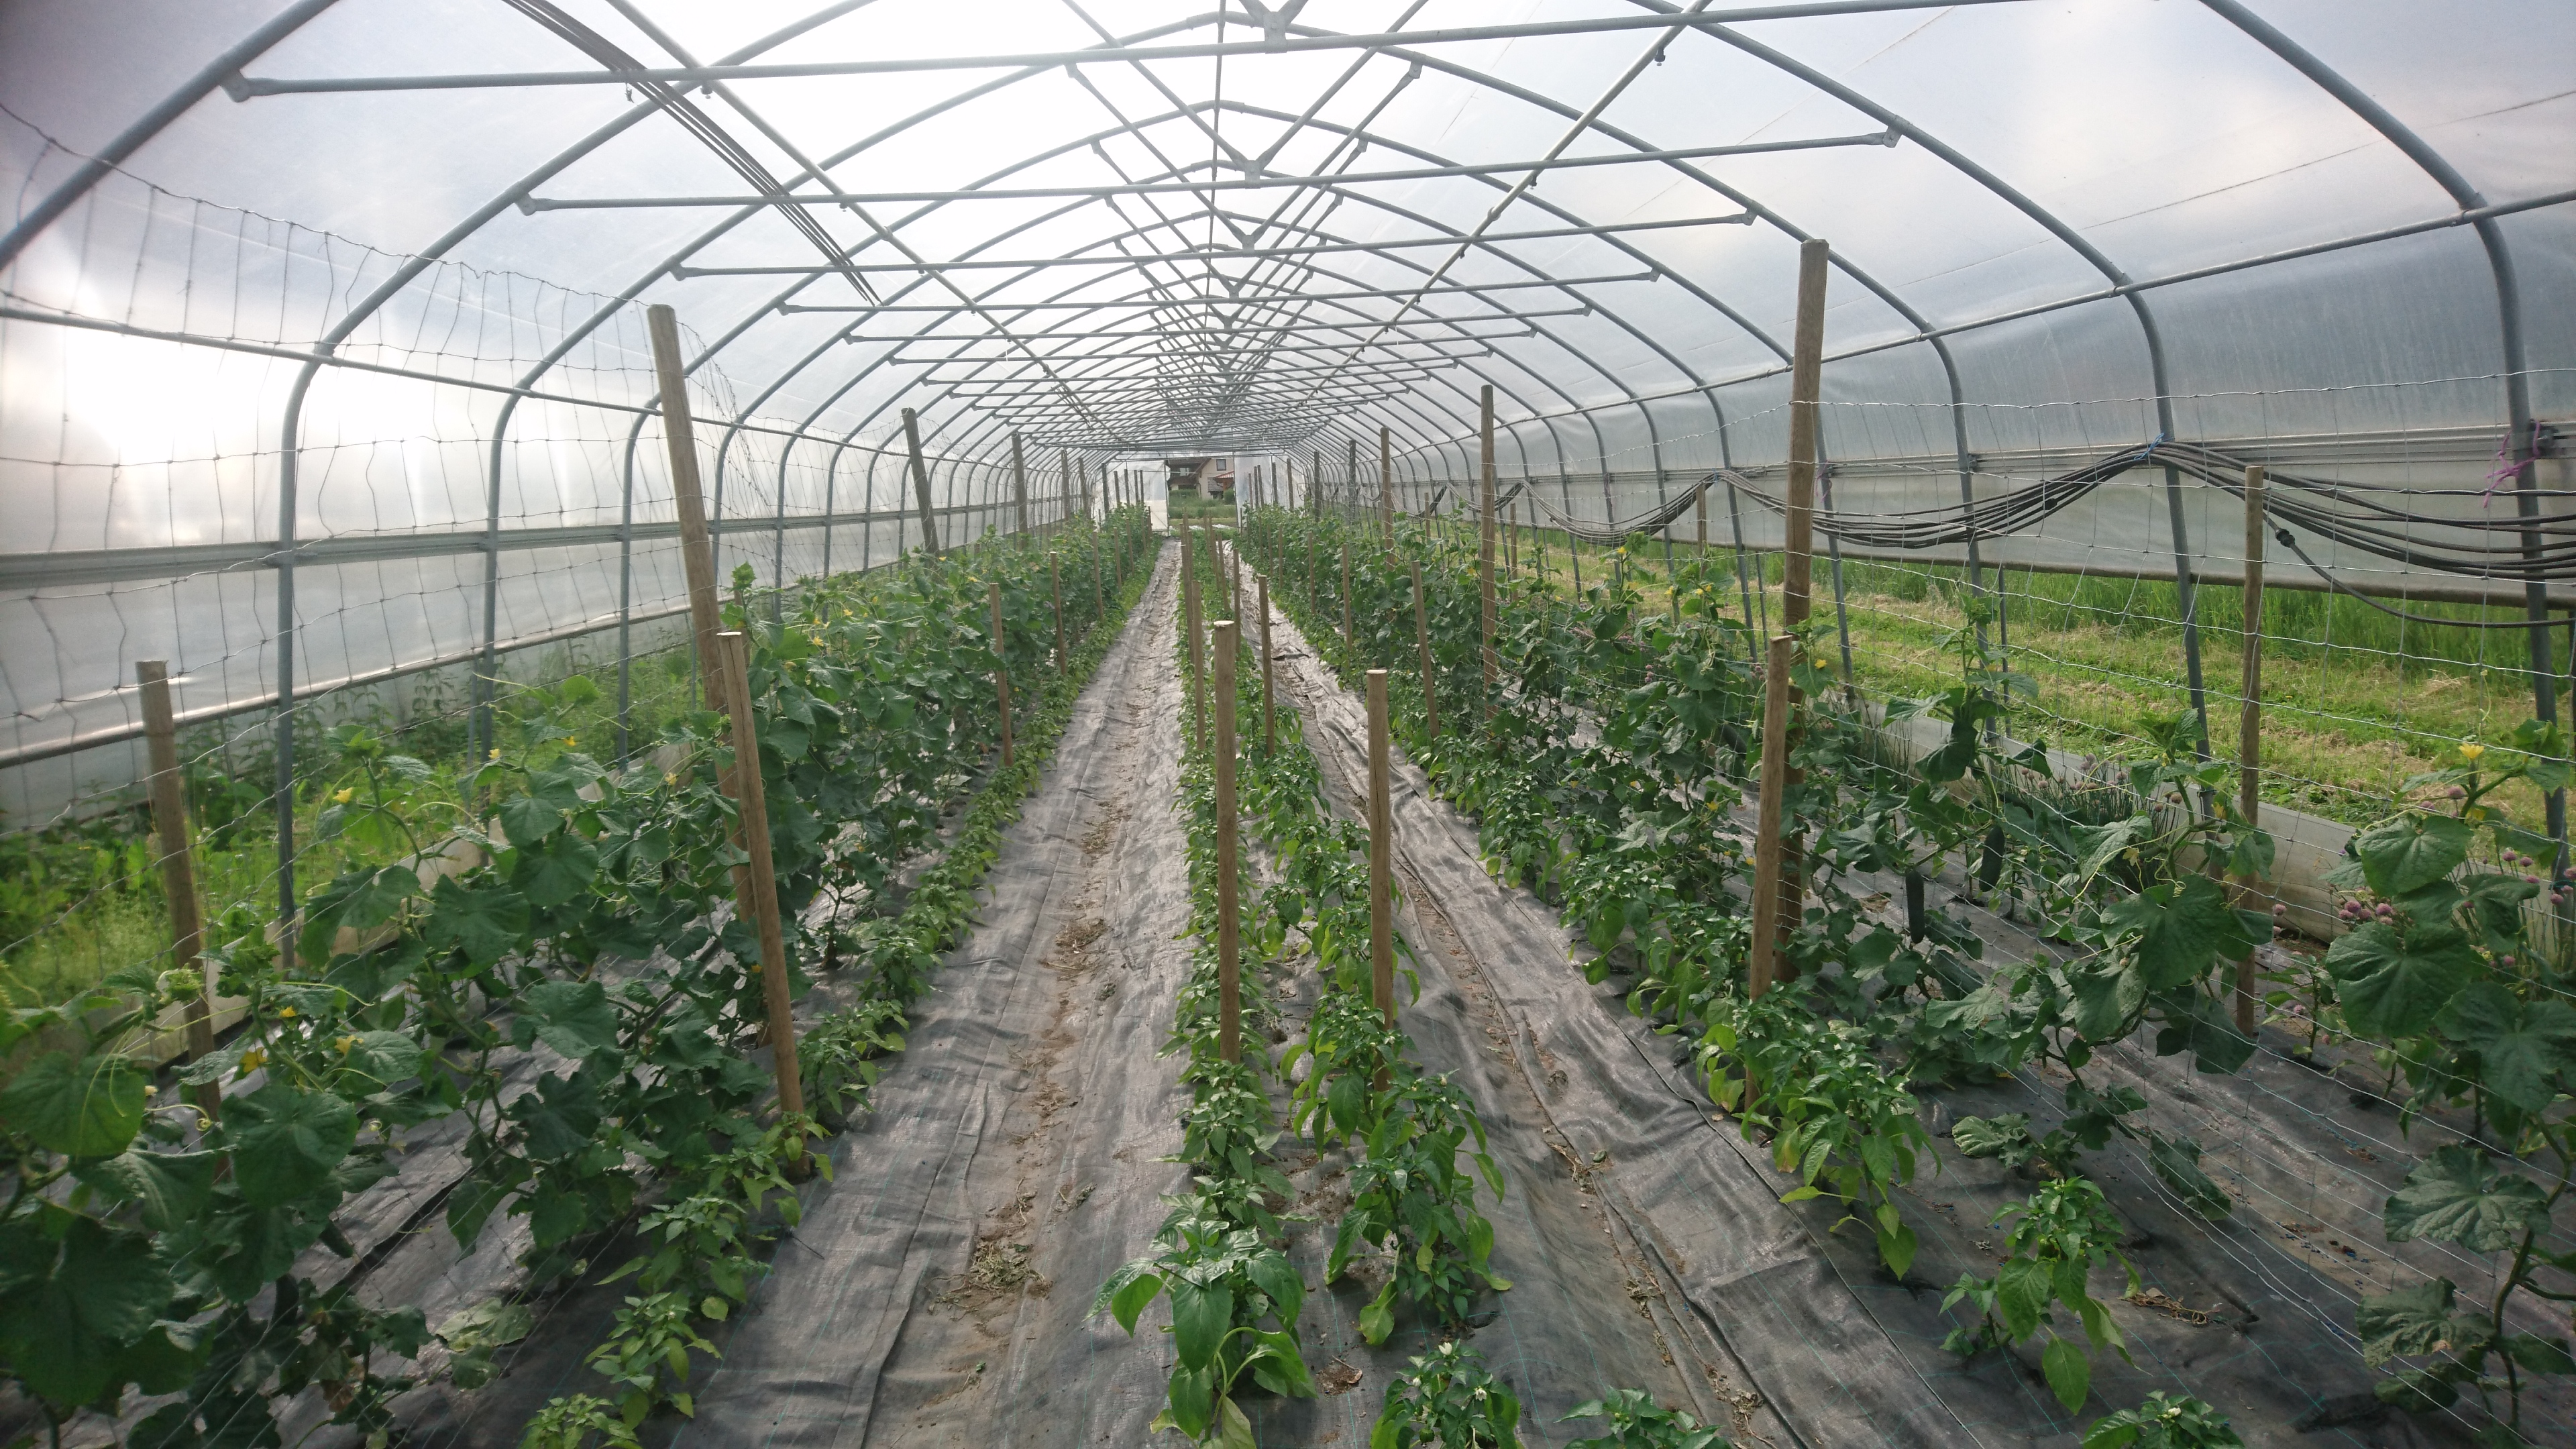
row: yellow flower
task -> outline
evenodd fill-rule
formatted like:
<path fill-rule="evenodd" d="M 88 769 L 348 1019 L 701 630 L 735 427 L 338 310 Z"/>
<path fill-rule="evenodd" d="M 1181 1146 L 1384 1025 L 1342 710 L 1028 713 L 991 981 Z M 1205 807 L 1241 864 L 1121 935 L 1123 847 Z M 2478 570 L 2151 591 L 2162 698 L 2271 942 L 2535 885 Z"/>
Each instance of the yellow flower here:
<path fill-rule="evenodd" d="M 489 751 L 487 758 L 491 760 L 495 760 L 499 759 L 501 752 L 499 748 L 495 747 Z"/>
<path fill-rule="evenodd" d="M 568 748 L 577 746 L 577 736 L 568 733 L 564 738 L 563 744 Z"/>
<path fill-rule="evenodd" d="M 2465 818 L 2472 822 L 2484 821 L 2488 814 L 2487 807 L 2477 806 L 2468 809 L 2465 813 Z"/>
<path fill-rule="evenodd" d="M 2458 752 L 2465 761 L 2473 764 L 2481 758 L 2486 749 L 2483 745 L 2475 742 L 2463 742 L 2458 748 Z"/>
<path fill-rule="evenodd" d="M 352 801 L 355 794 L 354 787 L 345 787 L 334 793 L 331 797 L 334 803 L 344 805 Z"/>
<path fill-rule="evenodd" d="M 677 777 L 675 772 L 666 772 L 663 777 L 665 784 L 675 786 L 677 781 Z"/>
<path fill-rule="evenodd" d="M 335 1041 L 334 1046 L 337 1051 L 343 1054 L 347 1053 L 353 1048 L 358 1038 L 354 1035 L 345 1035 Z"/>
<path fill-rule="evenodd" d="M 244 1053 L 240 1061 L 240 1069 L 244 1074 L 256 1070 L 265 1064 L 266 1056 L 264 1049 L 254 1048 Z"/>
<path fill-rule="evenodd" d="M 290 1005 L 281 1008 L 280 1014 L 282 1018 L 291 1019 L 297 1015 L 296 1009 Z"/>

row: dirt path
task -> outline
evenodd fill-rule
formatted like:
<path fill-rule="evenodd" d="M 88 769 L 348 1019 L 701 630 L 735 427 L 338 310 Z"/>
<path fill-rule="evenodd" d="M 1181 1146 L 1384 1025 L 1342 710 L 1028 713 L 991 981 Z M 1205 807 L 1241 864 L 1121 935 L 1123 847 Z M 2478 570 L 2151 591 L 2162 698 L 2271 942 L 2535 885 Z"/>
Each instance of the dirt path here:
<path fill-rule="evenodd" d="M 1179 1147 L 1177 1061 L 1157 1057 L 1185 968 L 1186 885 L 1175 799 L 1179 687 L 1167 647 L 1176 573 L 1169 558 L 1076 708 L 1055 760 L 987 881 L 983 921 L 917 1009 L 906 1052 L 888 1066 L 871 1119 L 833 1143 L 834 1181 L 810 1192 L 803 1223 L 779 1253 L 675 1443 L 694 1445 L 1141 1445 L 1163 1394 L 1159 1357 L 1087 1311 L 1096 1286 L 1151 1237 L 1182 1170 L 1158 1159 Z"/>
<path fill-rule="evenodd" d="M 1406 1005 L 1405 1027 L 1426 1067 L 1458 1074 L 1477 1104 L 1511 1189 L 1501 1205 L 1482 1203 L 1496 1224 L 1498 1269 L 1517 1283 L 1474 1339 L 1493 1367 L 1524 1397 L 1528 1443 L 1560 1443 L 1587 1430 L 1554 1422 L 1577 1403 L 1616 1387 L 1643 1387 L 1749 1444 L 1806 1443 L 1770 1410 L 1755 1369 L 1693 1303 L 1685 1257 L 1630 1200 L 1631 1163 L 1652 1161 L 1658 1136 L 1702 1130 L 1688 1110 L 1642 1113 L 1575 1082 L 1595 1075 L 1596 1044 L 1556 1036 L 1519 998 L 1542 975 L 1564 992 L 1564 933 L 1486 880 L 1467 841 L 1431 827 L 1432 813 L 1449 814 L 1422 790 L 1419 775 L 1399 761 L 1396 853 L 1400 932 L 1415 946 L 1423 981 L 1422 998 Z M 1298 709 L 1337 808 L 1356 818 L 1365 787 L 1365 720 L 1357 701 L 1332 682 L 1290 623 L 1274 616 L 1275 678 L 1284 704 Z M 1383 1381 L 1373 1372 L 1353 1427 L 1363 1444 Z M 1330 1319 L 1319 1326 L 1326 1349 L 1346 1327 Z"/>
<path fill-rule="evenodd" d="M 1399 752 L 1395 768 L 1398 878 L 1433 940 L 1472 959 L 1458 977 L 1484 983 L 1498 1032 L 1579 1162 L 1607 1152 L 1589 1185 L 1679 1289 L 1675 1299 L 1733 1350 L 1739 1378 L 1786 1418 L 1787 1442 L 1827 1445 L 2061 1446 L 2088 1420 L 2156 1389 L 2201 1394 L 2229 1412 L 2250 1445 L 2415 1446 L 2460 1441 L 2455 1421 L 2415 1420 L 2379 1406 L 2349 1336 L 2353 1298 L 2393 1281 L 2371 1212 L 2403 1170 L 2368 1149 L 2389 1113 L 2338 1121 L 2345 1085 L 2270 1055 L 2234 1078 L 2195 1077 L 2132 1040 L 2097 1057 L 2108 1084 L 2140 1086 L 2160 1131 L 2198 1134 L 2211 1172 L 2241 1203 L 2233 1221 L 2215 1225 L 2180 1206 L 2130 1150 L 2106 1152 L 2099 1177 L 2133 1232 L 2123 1245 L 2145 1281 L 2134 1299 L 2111 1271 L 2093 1283 L 2129 1339 L 2136 1365 L 2098 1356 L 2095 1398 L 2071 1417 L 2051 1398 L 2031 1352 L 1962 1361 L 1942 1349 L 1944 1290 L 1964 1271 L 1991 1272 L 2001 1234 L 1989 1221 L 2030 1183 L 1954 1153 L 1946 1141 L 1909 1193 L 1923 1251 L 1902 1283 L 1882 1270 L 1865 1235 L 1835 1232 L 1830 1204 L 1778 1205 L 1785 1182 L 1731 1124 L 1715 1122 L 1675 1043 L 1627 1011 L 1618 986 L 1589 987 L 1568 962 L 1575 939 L 1544 901 L 1494 882 L 1480 865 L 1475 825 L 1435 799 Z M 1361 778 L 1365 721 L 1360 705 L 1301 644 L 1282 644 L 1282 665 L 1317 746 L 1350 789 Z M 2054 1118 L 2053 1081 L 1921 1092 L 1935 1134 L 1966 1113 L 2031 1112 L 2040 1131 Z M 1956 901 L 2000 952 L 2037 950 L 2027 931 Z M 2526 1395 L 2526 1414 L 2558 1412 L 2547 1390 Z M 2477 1272 L 2422 1253 L 2418 1271 Z"/>
<path fill-rule="evenodd" d="M 1687 1326 L 1673 1341 L 1702 1343 L 1697 1389 L 1718 1411 L 1717 1422 L 1746 1443 L 1825 1446 L 1971 1444 L 1980 1438 L 1907 1360 L 1830 1253 L 1820 1250 L 1797 1214 L 1779 1204 L 1768 1167 L 1729 1125 L 1714 1123 L 1675 1057 L 1678 1048 L 1627 1013 L 1614 991 L 1588 986 L 1568 962 L 1571 937 L 1553 910 L 1527 892 L 1500 886 L 1481 866 L 1474 827 L 1429 794 L 1425 778 L 1397 751 L 1393 772 L 1398 882 L 1405 894 L 1406 931 L 1425 944 L 1474 1011 L 1486 1058 L 1512 1088 L 1495 1103 L 1520 1102 L 1583 1196 L 1598 1233 L 1618 1247 L 1658 1320 Z M 1273 620 L 1281 683 L 1308 719 L 1308 734 L 1346 800 L 1364 778 L 1365 717 L 1359 700 L 1337 684 L 1292 626 Z"/>

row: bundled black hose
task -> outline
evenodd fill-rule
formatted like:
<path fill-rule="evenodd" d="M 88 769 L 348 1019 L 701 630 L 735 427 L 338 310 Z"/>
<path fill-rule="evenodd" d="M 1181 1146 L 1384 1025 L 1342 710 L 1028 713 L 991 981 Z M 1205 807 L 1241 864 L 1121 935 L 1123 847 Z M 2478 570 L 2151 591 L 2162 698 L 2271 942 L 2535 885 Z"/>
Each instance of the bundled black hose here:
<path fill-rule="evenodd" d="M 2576 580 L 2576 515 L 2556 513 L 2529 519 L 2468 520 L 2428 516 L 2404 505 L 2416 497 L 2496 497 L 2496 490 L 2428 490 L 2356 484 L 2275 471 L 2267 473 L 2264 512 L 2275 520 L 2346 547 L 2419 570 L 2512 582 Z M 2158 440 L 2116 452 L 2081 468 L 1997 496 L 1966 503 L 1864 514 L 1817 510 L 1815 529 L 1847 543 L 1888 550 L 1914 551 L 2024 533 L 2132 468 L 2171 467 L 2234 496 L 2242 497 L 2245 462 L 2208 447 Z M 1729 469 L 1703 477 L 1680 501 L 1643 517 L 1668 522 L 1699 490 L 1721 481 L 1731 484 L 1770 512 L 1785 513 L 1785 502 Z M 2471 537 L 2459 542 L 2430 542 L 2414 535 L 2428 528 Z M 1620 527 L 1618 537 L 1637 526 L 1656 528 L 1660 521 Z"/>

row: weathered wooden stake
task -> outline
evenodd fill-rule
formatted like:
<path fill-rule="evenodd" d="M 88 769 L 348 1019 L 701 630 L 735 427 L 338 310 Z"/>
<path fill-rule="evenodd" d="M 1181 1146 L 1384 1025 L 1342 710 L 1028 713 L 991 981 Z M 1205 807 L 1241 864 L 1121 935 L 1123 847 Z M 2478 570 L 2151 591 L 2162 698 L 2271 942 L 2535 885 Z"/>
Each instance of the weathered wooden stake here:
<path fill-rule="evenodd" d="M 1352 555 L 1348 536 L 1346 532 L 1341 541 L 1341 591 L 1343 640 L 1346 657 L 1355 649 Z"/>
<path fill-rule="evenodd" d="M 1058 559 L 1050 554 L 1050 586 L 1055 638 L 1055 661 L 1060 678 L 1069 672 L 1069 657 L 1067 649 L 1061 594 L 1060 565 Z"/>
<path fill-rule="evenodd" d="M 1221 1056 L 1230 1063 L 1241 1059 L 1240 1028 L 1239 936 L 1237 885 L 1235 672 L 1238 649 L 1238 623 L 1225 619 L 1214 624 L 1215 725 L 1214 782 L 1216 823 Z"/>
<path fill-rule="evenodd" d="M 994 672 L 999 710 L 1001 765 L 1005 770 L 1013 764 L 1013 742 L 1011 712 L 1011 692 L 1008 674 L 1000 583 L 994 582 L 988 585 L 992 649 L 997 660 Z"/>
<path fill-rule="evenodd" d="M 1480 628 L 1483 699 L 1483 712 L 1489 720 L 1495 711 L 1499 666 L 1496 650 L 1497 606 L 1494 571 L 1496 558 L 1494 399 L 1490 383 L 1481 389 L 1479 494 L 1480 502 L 1480 527 L 1478 561 L 1481 605 Z"/>
<path fill-rule="evenodd" d="M 680 531 L 684 570 L 702 695 L 713 705 L 720 693 L 710 681 L 715 667 L 715 637 L 721 628 L 714 565 L 674 309 L 665 304 L 648 306 L 648 329 L 654 355 L 672 487 Z"/>
<path fill-rule="evenodd" d="M 904 408 L 901 415 L 907 448 L 909 470 L 914 478 L 923 549 L 934 558 L 941 556 L 941 552 L 932 500 L 932 489 L 919 436 L 917 418 L 914 409 Z"/>
<path fill-rule="evenodd" d="M 1204 667 L 1202 641 L 1200 635 L 1200 598 L 1194 551 L 1194 530 L 1183 528 L 1181 540 L 1183 547 L 1183 586 L 1188 659 L 1190 674 L 1189 684 L 1193 742 L 1203 745 L 1207 739 L 1204 695 L 1202 684 Z"/>
<path fill-rule="evenodd" d="M 1015 431 L 1011 436 L 1011 459 L 1015 513 L 1015 528 L 1024 547 L 1031 541 L 1025 461 L 1021 435 Z"/>
<path fill-rule="evenodd" d="M 1264 748 L 1265 754 L 1276 751 L 1272 650 L 1266 576 L 1256 575 L 1259 615 L 1259 644 L 1261 656 Z"/>
<path fill-rule="evenodd" d="M 1785 508 L 1783 622 L 1792 632 L 1809 618 L 1812 568 L 1812 523 L 1817 471 L 1823 319 L 1831 248 L 1824 240 L 1811 239 L 1801 244 L 1793 346 L 1787 496 Z M 1785 864 L 1779 875 L 1781 917 L 1793 926 L 1803 918 L 1802 842 L 1794 836 L 1780 843 Z M 1799 776 L 1785 769 L 1784 785 L 1796 783 Z M 1792 749 L 1797 735 L 1793 719 L 1788 740 Z M 1800 702 L 1794 689 L 1788 697 L 1792 708 Z M 1782 821 L 1782 829 L 1794 831 L 1796 822 Z"/>
<path fill-rule="evenodd" d="M 734 870 L 738 909 L 753 916 L 758 932 L 769 1042 L 782 1113 L 802 1115 L 804 1108 L 789 979 L 749 681 L 747 640 L 740 631 L 724 631 L 717 636 L 723 691 L 736 764 L 729 777 L 738 808 L 741 841 L 749 860 Z M 792 1139 L 787 1146 L 790 1179 L 801 1180 L 807 1171 L 801 1139 Z"/>
<path fill-rule="evenodd" d="M 1411 559 L 1414 613 L 1416 621 L 1422 687 L 1426 709 L 1426 724 L 1429 735 L 1436 736 L 1441 732 L 1437 706 L 1434 662 L 1427 622 L 1427 606 L 1422 568 L 1419 558 Z"/>
<path fill-rule="evenodd" d="M 1367 748 L 1371 947 L 1373 1000 L 1391 1026 L 1396 1017 L 1393 970 L 1390 785 L 1387 670 L 1373 669 L 1366 672 Z"/>
<path fill-rule="evenodd" d="M 1752 906 L 1749 995 L 1759 999 L 1779 975 L 1776 944 L 1784 901 L 1782 816 L 1788 772 L 1790 690 L 1789 679 L 1794 636 L 1775 635 L 1769 644 L 1766 676 L 1759 799 Z"/>
<path fill-rule="evenodd" d="M 2261 663 L 2265 547 L 2263 497 L 2266 481 L 2266 468 L 2258 465 L 2247 467 L 2244 486 L 2245 528 L 2242 683 L 2243 695 L 2240 723 L 2240 810 L 2248 827 L 2260 823 Z M 2258 1002 L 2256 973 L 2257 953 L 2249 951 L 2236 970 L 2235 1019 L 2240 1034 L 2250 1037 L 2255 1034 Z M 2240 878 L 2240 904 L 2251 906 L 2259 900 L 2259 879 L 2250 872 Z"/>
<path fill-rule="evenodd" d="M 1391 547 L 1393 536 L 1394 496 L 1391 460 L 1391 428 L 1381 425 L 1380 434 L 1381 505 L 1381 524 L 1383 536 Z"/>
<path fill-rule="evenodd" d="M 188 1052 L 192 1061 L 204 1058 L 214 1050 L 210 1009 L 215 989 L 211 965 L 202 961 L 202 924 L 175 737 L 175 716 L 165 660 L 137 661 L 136 674 L 141 690 L 150 774 L 149 797 L 165 894 L 172 926 L 172 968 L 201 970 L 203 985 L 186 1010 Z M 201 1112 L 210 1120 L 220 1116 L 221 1087 L 212 1082 L 198 1086 L 194 1095 Z"/>

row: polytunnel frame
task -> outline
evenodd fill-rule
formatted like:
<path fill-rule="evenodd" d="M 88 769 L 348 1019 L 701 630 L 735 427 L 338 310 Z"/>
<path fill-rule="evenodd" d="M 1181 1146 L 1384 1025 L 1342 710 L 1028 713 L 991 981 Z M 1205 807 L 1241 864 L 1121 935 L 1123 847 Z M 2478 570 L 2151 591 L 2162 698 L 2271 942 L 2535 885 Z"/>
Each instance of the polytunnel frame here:
<path fill-rule="evenodd" d="M 2463 223 L 2474 225 L 2486 250 L 2498 295 L 2510 438 L 2506 447 L 2521 516 L 2528 519 L 2538 513 L 2531 465 L 2534 430 L 2529 407 L 2518 300 L 2510 250 L 2494 218 L 2501 210 L 2490 207 L 2437 152 L 2354 86 L 2235 0 L 2203 0 L 2203 5 L 2317 85 L 2371 127 L 2446 190 L 2461 214 L 2421 226 L 2392 229 L 2386 236 Z M 1728 22 L 1825 14 L 1926 8 L 1931 0 L 1843 0 L 1842 3 L 1747 8 L 1711 14 L 1682 11 L 1667 0 L 1631 0 L 1671 31 L 1657 47 L 1657 58 L 1681 30 L 1698 30 L 1803 81 L 1886 124 L 1930 150 L 1946 164 L 2005 201 L 2077 253 L 2113 285 L 2106 293 L 2022 310 L 2014 316 L 2125 295 L 2139 321 L 2156 389 L 2160 423 L 2166 436 L 2171 436 L 2170 392 L 2153 312 L 2140 294 L 2157 280 L 2142 284 L 2130 278 L 2079 234 L 1985 169 L 1852 89 L 1728 29 Z M 392 78 L 388 83 L 370 85 L 364 82 L 264 83 L 244 80 L 240 70 L 331 6 L 332 0 L 303 0 L 254 30 L 114 139 L 33 209 L 0 242 L 0 265 L 4 264 L 124 160 L 219 86 L 230 91 L 238 101 L 289 90 L 418 88 L 419 78 Z M 293 707 L 293 572 L 298 546 L 294 539 L 293 480 L 298 458 L 296 431 L 304 398 L 312 379 L 326 362 L 339 361 L 326 355 L 369 315 L 416 276 L 515 201 L 524 203 L 528 191 L 662 106 L 658 103 L 641 104 L 581 141 L 497 201 L 473 213 L 400 271 L 328 335 L 307 361 L 290 393 L 287 414 L 281 425 L 281 531 L 274 557 L 279 571 L 279 676 L 275 707 L 282 717 Z M 1287 11 L 1262 17 L 1269 42 L 1262 45 L 1200 47 L 1200 50 L 1221 56 L 1288 49 L 1360 48 L 1371 58 L 1380 53 L 1411 60 L 1418 69 L 1427 64 L 1468 81 L 1555 111 L 1566 112 L 1564 103 L 1534 95 L 1472 68 L 1412 53 L 1402 42 L 1437 43 L 1445 39 L 1467 38 L 1459 33 L 1343 38 L 1317 28 L 1287 24 Z M 623 77 L 703 81 L 808 167 L 804 174 L 784 184 L 801 185 L 807 179 L 822 180 L 821 169 L 778 138 L 743 101 L 721 88 L 724 81 L 742 74 L 741 61 L 860 7 L 868 0 L 842 0 L 751 45 L 712 67 L 691 66 L 687 73 L 654 72 L 625 77 L 621 71 L 559 78 L 559 83 L 614 83 Z M 1964 396 L 1943 337 L 1976 326 L 1992 325 L 2008 316 L 1934 330 L 1893 292 L 1878 286 L 1839 254 L 1834 262 L 1916 328 L 1916 335 L 1869 347 L 1870 351 L 1920 341 L 1932 343 L 1950 385 L 1961 485 L 1966 493 L 1970 460 L 1965 447 Z M 1061 64 L 1070 68 L 1125 58 L 1142 68 L 1142 60 L 1162 56 L 1120 55 L 1137 49 L 1139 41 L 1230 19 L 1222 10 L 1141 33 L 1127 40 L 1067 53 L 1015 74 L 963 89 L 906 126 Z M 2206 722 L 2204 695 L 2200 680 L 2192 580 L 2178 494 L 2178 477 L 2167 469 L 2168 503 L 2176 555 L 2176 582 L 2182 596 L 2187 660 L 2196 710 Z M 2527 584 L 2527 600 L 2534 624 L 2530 628 L 2537 713 L 2545 722 L 2556 718 L 2544 584 Z M 282 860 L 291 849 L 292 745 L 281 744 L 278 778 Z M 2198 271 L 2197 276 L 2309 255 L 2343 245 L 2359 245 L 2378 238 L 2376 235 L 2299 249 Z M 1623 385 L 1630 396 L 1572 410 L 1585 416 L 1616 406 L 1636 406 L 1651 435 L 1655 424 L 1647 403 L 1674 394 L 1639 395 Z M 1587 33 L 1620 29 L 1651 29 L 1655 24 L 1574 22 L 1518 30 L 1547 33 Z M 1751 379 L 1749 376 L 1718 383 L 1702 382 L 1690 368 L 1676 369 L 1695 384 L 1681 392 L 1700 392 L 1717 408 L 1716 388 Z M 2553 793 L 2548 801 L 2552 836 L 2564 838 L 2564 795 Z M 625 4 L 611 1 L 666 48 L 679 53 L 663 36 Z M 1691 178 L 1723 194 L 1738 194 L 1687 166 L 1668 161 Z M 1361 413 L 1402 418 L 1402 413 L 1371 399 L 1354 408 Z M 1644 151 L 1641 144 L 1590 117 L 1590 128 Z M 1648 262 L 1724 313 L 1717 301 L 1678 275 Z M 480 87 L 521 83 L 507 77 L 467 77 L 460 80 Z M 867 217 L 870 229 L 901 251 L 910 251 L 888 230 Z M 674 264 L 654 271 L 635 289 L 635 293 L 667 273 L 677 280 L 681 269 Z M 1614 307 L 1600 306 L 1603 315 L 1634 335 L 1637 331 Z M 988 68 L 997 62 L 992 58 L 962 57 L 952 63 L 960 67 Z M 1777 214 L 1762 209 L 1762 217 L 1793 236 L 1804 236 Z M 985 318 L 1003 342 L 1021 341 L 1010 329 Z M 487 570 L 497 567 L 498 540 L 486 540 Z M 625 505 L 629 517 L 620 525 L 620 534 L 631 534 L 631 480 Z M 972 300 L 941 315 L 952 317 L 962 310 L 983 314 Z M 1457 363 L 1483 379 L 1485 370 L 1467 359 Z M 747 424 L 747 411 L 729 425 L 728 435 Z M 1136 134 L 1147 121 L 1123 124 L 1122 133 Z M 864 143 L 823 166 L 832 166 L 874 141 Z M 831 67 L 804 67 L 798 73 L 830 73 Z M 516 393 L 534 393 L 528 384 L 517 390 L 506 407 L 515 409 Z M 791 451 L 795 441 L 810 434 L 799 429 L 784 447 Z M 2529 529 L 2523 531 L 2527 551 L 2536 545 Z M 1197 215 L 1157 224 L 1174 228 Z M 1298 126 L 1317 124 L 1312 114 L 1299 118 Z M 291 910 L 291 884 L 280 897 Z M 494 456 L 498 457 L 501 439 L 496 428 Z M 696 361 L 705 362 L 717 349 L 710 348 Z M 625 569 L 621 567 L 621 595 L 626 591 Z M 1163 47 L 1168 53 L 1188 50 L 1188 47 Z M 487 636 L 494 627 L 487 607 Z M 1721 449 L 1723 446 L 1723 416 L 1719 415 Z M 817 268 L 807 274 L 808 281 L 824 269 Z M 1514 27 L 1485 27 L 1498 33 Z M 833 450 L 836 460 L 847 439 Z M 754 318 L 736 328 L 737 336 Z M 918 63 L 903 68 L 931 68 Z M 1563 471 L 1564 458 L 1560 449 L 1559 468 Z M 881 63 L 867 68 L 888 69 Z"/>

